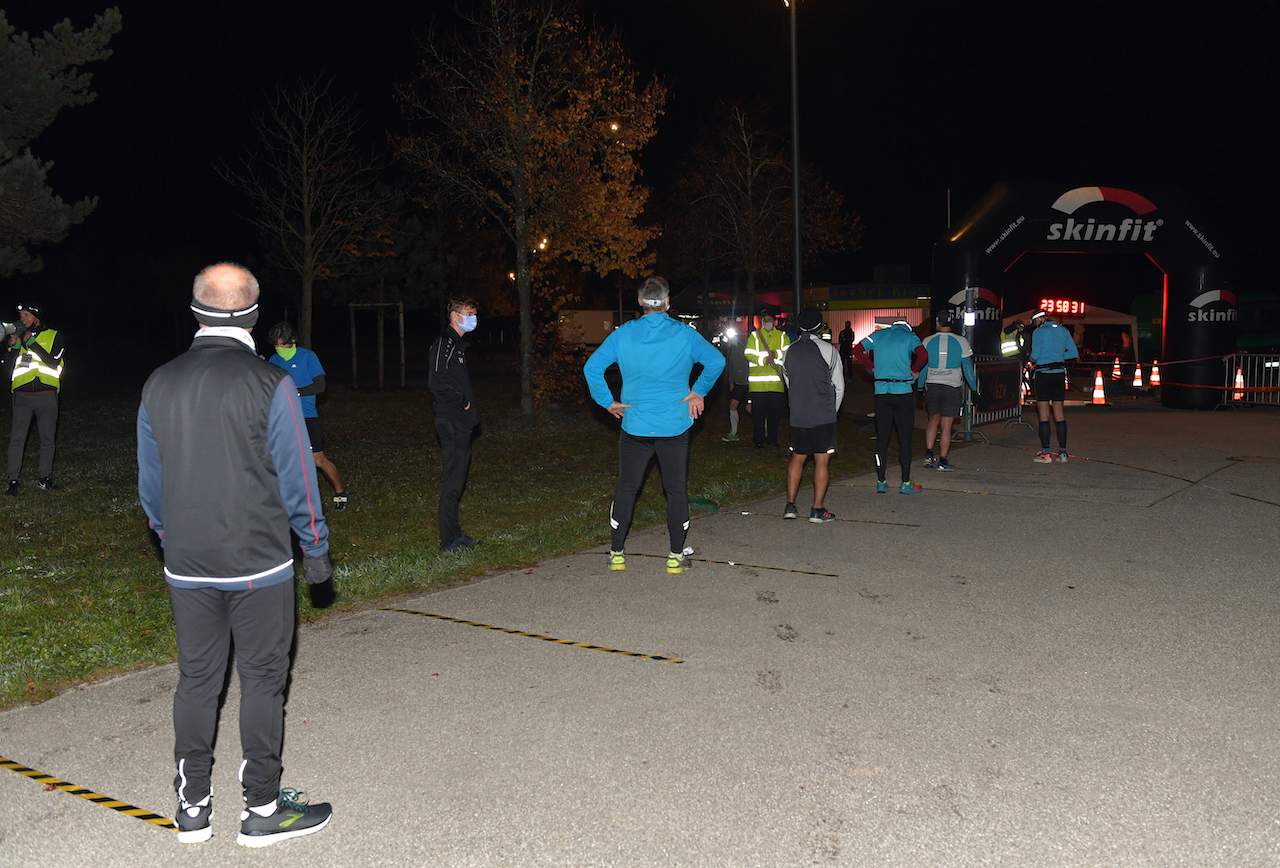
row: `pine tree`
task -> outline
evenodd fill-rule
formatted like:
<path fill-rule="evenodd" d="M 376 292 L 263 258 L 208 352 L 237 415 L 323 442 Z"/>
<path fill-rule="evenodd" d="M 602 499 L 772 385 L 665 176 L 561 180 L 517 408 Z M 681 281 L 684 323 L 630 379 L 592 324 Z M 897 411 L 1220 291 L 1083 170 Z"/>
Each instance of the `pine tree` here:
<path fill-rule="evenodd" d="M 52 123 L 61 108 L 87 104 L 97 96 L 91 87 L 92 74 L 79 72 L 80 65 L 109 58 L 112 52 L 105 46 L 122 27 L 119 9 L 111 8 L 96 17 L 93 25 L 77 33 L 67 18 L 40 37 L 18 34 L 0 9 L 0 30 L 5 36 L 0 51 L 0 277 L 9 277 L 17 271 L 34 272 L 44 267 L 41 259 L 30 252 L 29 246 L 64 241 L 70 227 L 83 222 L 99 202 L 95 196 L 68 205 L 48 186 L 47 175 L 53 164 L 35 157 L 27 146 Z"/>

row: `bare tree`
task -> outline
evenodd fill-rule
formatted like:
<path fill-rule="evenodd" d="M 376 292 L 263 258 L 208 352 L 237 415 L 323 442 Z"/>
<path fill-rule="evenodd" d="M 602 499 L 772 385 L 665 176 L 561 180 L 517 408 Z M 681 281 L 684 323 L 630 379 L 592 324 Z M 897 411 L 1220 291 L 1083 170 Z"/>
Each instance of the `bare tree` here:
<path fill-rule="evenodd" d="M 649 194 L 638 182 L 637 154 L 654 133 L 666 90 L 656 82 L 640 88 L 636 74 L 616 38 L 584 23 L 570 0 L 488 0 L 449 38 L 433 33 L 421 43 L 422 61 L 417 80 L 399 92 L 406 117 L 416 129 L 397 141 L 401 154 L 418 170 L 425 184 L 445 193 L 451 201 L 502 229 L 514 252 L 520 322 L 522 411 L 531 416 L 535 409 L 533 297 L 535 286 L 533 256 L 572 260 L 603 274 L 618 270 L 634 276 L 650 265 L 648 245 L 655 233 L 635 223 Z"/>
<path fill-rule="evenodd" d="M 753 310 L 757 278 L 776 272 L 792 259 L 792 188 L 791 163 L 781 138 L 767 130 L 740 106 L 726 106 L 713 134 L 693 149 L 690 168 L 678 182 L 675 203 L 676 255 L 688 262 L 698 259 L 711 270 L 718 266 L 744 276 L 749 310 Z M 805 240 L 805 254 L 811 262 L 824 252 L 837 252 L 855 247 L 860 230 L 860 217 L 843 213 L 843 198 L 825 182 L 815 168 L 802 164 L 802 234 Z"/>
<path fill-rule="evenodd" d="M 373 186 L 377 167 L 373 158 L 362 151 L 357 137 L 361 124 L 351 101 L 332 96 L 333 79 L 317 79 L 278 87 L 265 112 L 254 119 L 261 149 L 244 156 L 239 169 L 222 164 L 218 171 L 227 182 L 247 192 L 255 208 L 248 222 L 262 230 L 272 243 L 268 255 L 274 265 L 293 271 L 300 279 L 300 333 L 303 344 L 311 345 L 314 282 L 346 276 L 359 263 L 358 246 L 377 217 L 384 198 Z"/>

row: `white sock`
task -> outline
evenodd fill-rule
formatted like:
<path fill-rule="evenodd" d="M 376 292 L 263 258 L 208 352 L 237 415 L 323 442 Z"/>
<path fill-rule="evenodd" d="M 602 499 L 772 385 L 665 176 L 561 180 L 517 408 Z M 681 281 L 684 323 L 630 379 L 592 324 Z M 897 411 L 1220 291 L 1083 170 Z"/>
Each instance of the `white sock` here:
<path fill-rule="evenodd" d="M 268 817 L 277 812 L 277 801 L 272 802 L 261 806 L 248 808 L 248 810 L 257 815 L 263 817 Z"/>
<path fill-rule="evenodd" d="M 729 411 L 729 416 L 731 427 L 731 434 L 737 435 L 739 420 L 739 411 L 735 410 Z"/>

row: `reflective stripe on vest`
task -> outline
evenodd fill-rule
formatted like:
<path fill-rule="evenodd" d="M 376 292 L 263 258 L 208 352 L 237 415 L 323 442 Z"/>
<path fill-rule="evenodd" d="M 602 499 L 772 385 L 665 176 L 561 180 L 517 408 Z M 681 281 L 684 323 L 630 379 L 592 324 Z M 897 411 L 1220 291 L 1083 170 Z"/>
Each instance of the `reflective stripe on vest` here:
<path fill-rule="evenodd" d="M 57 369 L 46 366 L 38 356 L 15 345 L 14 350 L 18 352 L 18 356 L 14 363 L 11 379 L 11 389 L 16 389 L 38 378 L 44 383 L 60 391 L 60 377 L 64 366 L 59 359 Z M 36 342 L 47 352 L 51 352 L 53 342 L 57 332 L 51 329 L 45 329 L 36 336 Z M 29 360 L 24 362 L 24 358 Z"/>

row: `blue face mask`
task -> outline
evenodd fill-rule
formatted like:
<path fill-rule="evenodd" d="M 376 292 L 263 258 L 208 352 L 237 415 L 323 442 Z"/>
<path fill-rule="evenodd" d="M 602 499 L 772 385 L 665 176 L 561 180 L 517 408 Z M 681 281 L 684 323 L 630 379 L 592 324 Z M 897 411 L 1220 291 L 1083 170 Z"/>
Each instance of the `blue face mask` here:
<path fill-rule="evenodd" d="M 463 333 L 468 333 L 474 330 L 477 325 L 477 316 L 473 314 L 474 315 L 464 315 L 461 317 L 460 328 Z"/>

